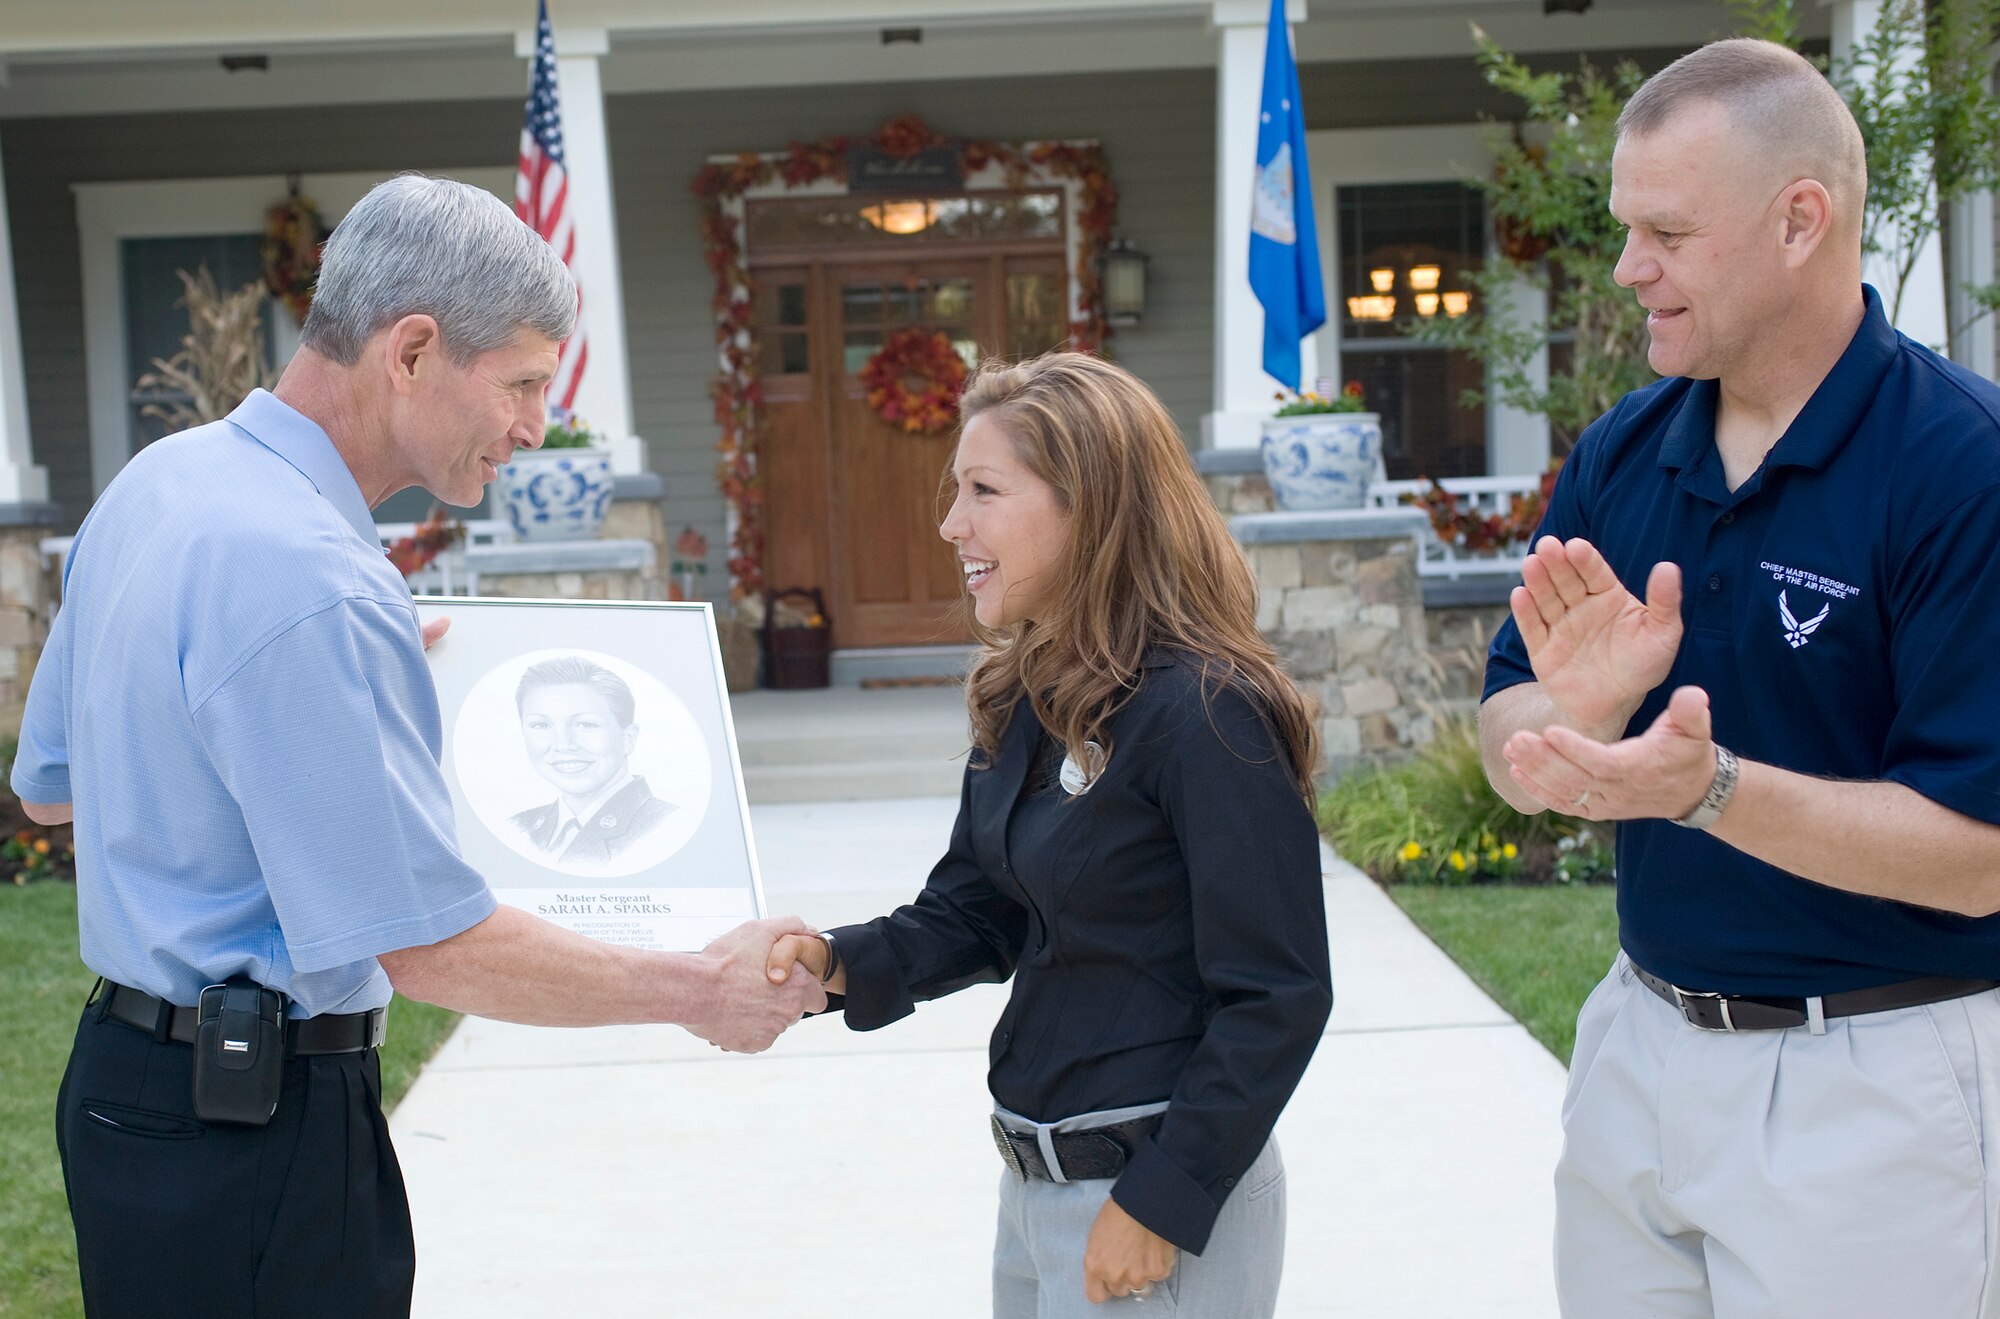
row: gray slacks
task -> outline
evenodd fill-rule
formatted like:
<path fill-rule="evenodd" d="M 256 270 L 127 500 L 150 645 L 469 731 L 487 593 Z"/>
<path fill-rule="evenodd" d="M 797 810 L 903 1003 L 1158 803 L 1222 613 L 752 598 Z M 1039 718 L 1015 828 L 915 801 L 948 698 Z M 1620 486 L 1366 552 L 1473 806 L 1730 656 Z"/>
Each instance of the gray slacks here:
<path fill-rule="evenodd" d="M 1700 1031 L 1636 980 L 1622 955 L 1580 1012 L 1556 1178 L 1556 1272 L 1562 1313 L 1575 1319 L 1997 1319 L 2000 1309 L 1993 1244 L 2000 1207 L 2000 992 L 1826 1022 L 1823 1035 L 1806 1029 L 1733 1033 Z"/>
<path fill-rule="evenodd" d="M 1173 1274 L 1143 1298 L 1124 1298 L 1093 1305 L 1084 1298 L 1083 1258 L 1089 1231 L 1111 1190 L 1111 1178 L 1061 1184 L 1020 1178 L 1010 1171 L 1002 1173 L 993 1273 L 994 1319 L 1091 1319 L 1106 1315 L 1128 1315 L 1133 1319 L 1181 1315 L 1190 1319 L 1270 1319 L 1274 1315 L 1284 1253 L 1286 1212 L 1283 1162 L 1274 1139 L 1263 1149 L 1225 1203 L 1201 1256 L 1179 1252 Z"/>

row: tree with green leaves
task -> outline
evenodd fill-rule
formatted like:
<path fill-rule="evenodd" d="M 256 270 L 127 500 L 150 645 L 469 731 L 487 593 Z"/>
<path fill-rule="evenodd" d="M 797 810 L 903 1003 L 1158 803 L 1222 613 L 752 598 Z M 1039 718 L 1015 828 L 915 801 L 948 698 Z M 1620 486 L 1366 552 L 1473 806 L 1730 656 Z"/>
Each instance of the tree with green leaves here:
<path fill-rule="evenodd" d="M 1496 138 L 1493 176 L 1469 181 L 1485 195 L 1496 230 L 1495 256 L 1467 277 L 1478 295 L 1475 311 L 1454 320 L 1427 320 L 1411 328 L 1415 336 L 1463 350 L 1488 365 L 1492 401 L 1547 416 L 1559 439 L 1569 440 L 1626 393 L 1650 383 L 1643 310 L 1611 277 L 1623 246 L 1623 232 L 1608 210 L 1617 117 L 1644 74 L 1629 62 L 1603 72 L 1584 60 L 1575 72 L 1535 72 L 1475 27 L 1478 66 L 1487 83 L 1520 105 L 1512 131 Z M 1991 85 L 1991 35 L 2000 24 L 2000 0 L 1888 0 L 1877 24 L 1830 73 L 1863 130 L 1870 178 L 1863 243 L 1892 272 L 1883 293 L 1891 320 L 1899 309 L 1924 243 L 1943 234 L 1952 202 L 2000 185 L 2000 107 Z M 1798 47 L 1800 38 L 1792 0 L 1729 0 L 1743 34 Z M 1543 344 L 1568 342 L 1570 370 L 1541 382 L 1529 371 Z M 1516 293 L 1524 282 L 1547 293 L 1545 314 L 1524 316 Z M 1983 314 L 2000 307 L 2000 284 L 1967 290 Z M 1488 391 L 1470 390 L 1465 405 L 1487 401 Z M 1947 281 L 1963 285 L 1963 274 L 1947 269 Z M 1954 339 L 1968 327 L 1950 326 Z"/>

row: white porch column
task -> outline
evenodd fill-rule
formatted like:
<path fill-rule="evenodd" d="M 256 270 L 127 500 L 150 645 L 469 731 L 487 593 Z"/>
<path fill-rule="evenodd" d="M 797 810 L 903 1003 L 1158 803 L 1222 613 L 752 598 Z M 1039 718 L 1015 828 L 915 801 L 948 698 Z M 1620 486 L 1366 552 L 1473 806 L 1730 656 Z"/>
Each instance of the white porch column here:
<path fill-rule="evenodd" d="M 1947 312 L 1941 246 L 1935 233 L 1924 242 L 1911 269 L 1894 322 L 1897 328 L 1919 343 L 1943 351 L 1947 338 Z M 1830 12 L 1832 24 L 1832 68 L 1839 70 L 1859 42 L 1864 40 L 1882 18 L 1886 0 L 1820 0 Z M 1871 255 L 1864 258 L 1864 279 L 1883 295 L 1885 315 L 1890 312 L 1889 301 L 1896 295 L 1892 263 L 1886 257 Z M 1889 245 L 1896 246 L 1892 234 Z"/>
<path fill-rule="evenodd" d="M 43 504 L 49 497 L 46 471 L 33 462 L 27 412 L 21 335 L 3 176 L 0 176 L 0 504 Z"/>
<path fill-rule="evenodd" d="M 1274 394 L 1282 387 L 1262 370 L 1263 309 L 1250 288 L 1248 269 L 1250 217 L 1270 0 L 1213 0 L 1212 24 L 1220 39 L 1217 75 L 1215 270 L 1212 411 L 1203 417 L 1202 446 L 1214 448 L 1256 448 L 1260 441 L 1260 422 L 1275 411 Z M 1310 389 L 1318 374 L 1314 335 L 1301 344 L 1301 388 Z M 1306 0 L 1286 0 L 1286 19 L 1294 25 L 1306 19 Z M 1323 264 L 1331 254 L 1321 251 Z"/>
<path fill-rule="evenodd" d="M 1954 356 L 1959 363 L 1991 379 L 2000 379 L 2000 358 L 1996 358 L 1996 315 L 1981 313 L 1962 285 L 1968 283 L 1983 286 L 1995 280 L 1994 198 L 1989 192 L 1963 197 L 1954 203 L 1951 239 L 1953 267 L 1960 282 L 1947 292 L 1947 307 L 1952 325 L 1958 327 Z"/>
<path fill-rule="evenodd" d="M 1484 383 L 1487 399 L 1487 471 L 1490 476 L 1540 475 L 1548 470 L 1552 455 L 1550 424 L 1545 414 L 1527 412 L 1504 404 L 1498 397 L 1497 370 L 1489 363 Z M 1545 325 L 1549 310 L 1549 294 L 1526 278 L 1510 282 L 1504 294 L 1509 306 L 1494 310 L 1521 323 Z M 1534 390 L 1545 391 L 1548 385 L 1548 353 L 1545 346 L 1526 363 L 1525 371 Z"/>
<path fill-rule="evenodd" d="M 599 59 L 608 53 L 608 33 L 603 29 L 555 27 L 561 122 L 576 246 L 573 269 L 581 288 L 589 355 L 573 409 L 595 429 L 611 437 L 613 472 L 622 475 L 640 473 L 646 468 L 644 444 L 633 433 L 630 377 L 612 185 Z M 534 57 L 534 32 L 517 33 L 517 55 L 525 60 Z"/>

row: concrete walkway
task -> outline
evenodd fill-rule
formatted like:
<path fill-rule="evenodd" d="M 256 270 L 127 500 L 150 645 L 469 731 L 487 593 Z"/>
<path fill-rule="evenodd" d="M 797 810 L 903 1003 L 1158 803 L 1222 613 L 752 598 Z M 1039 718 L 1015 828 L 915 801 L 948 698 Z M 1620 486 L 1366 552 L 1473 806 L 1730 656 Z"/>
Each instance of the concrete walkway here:
<path fill-rule="evenodd" d="M 883 1031 L 858 1035 L 832 1019 L 805 1022 L 761 1057 L 724 1056 L 674 1028 L 540 1031 L 468 1019 L 407 1097 L 392 1121 L 414 1204 L 419 1255 L 417 1319 L 800 1315 L 838 1319 L 974 1319 L 987 1314 L 988 1263 L 1000 1165 L 985 1129 L 986 1036 L 1004 1001 L 1004 986 L 976 986 Z M 1277 1132 L 1289 1167 L 1288 1258 L 1280 1314 L 1288 1319 L 1547 1319 L 1555 1314 L 1548 1250 L 1563 1068 L 1447 960 L 1364 876 L 1328 855 L 1327 894 L 1338 1002 L 1324 1042 Z M 828 926 L 883 913 L 915 892 L 946 839 L 956 801 L 922 799 L 752 808 L 770 907 Z"/>

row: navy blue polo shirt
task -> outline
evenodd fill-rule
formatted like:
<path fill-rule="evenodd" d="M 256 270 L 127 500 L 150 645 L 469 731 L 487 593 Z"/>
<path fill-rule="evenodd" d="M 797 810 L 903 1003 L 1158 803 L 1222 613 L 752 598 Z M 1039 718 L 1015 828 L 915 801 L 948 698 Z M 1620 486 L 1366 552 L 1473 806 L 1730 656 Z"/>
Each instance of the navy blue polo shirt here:
<path fill-rule="evenodd" d="M 1897 781 L 1959 814 L 2000 825 L 2000 388 L 1899 335 L 1885 320 L 1877 293 L 1865 288 L 1866 317 L 1843 355 L 1755 474 L 1732 493 L 1713 439 L 1717 382 L 1672 378 L 1627 396 L 1583 435 L 1561 474 L 1539 533 L 1591 541 L 1635 593 L 1657 561 L 1676 562 L 1684 579 L 1684 639 L 1670 676 L 1638 709 L 1627 735 L 1647 729 L 1678 686 L 1698 685 L 1710 694 L 1716 740 L 1744 758 L 1830 779 Z M 1652 820 L 1621 824 L 1617 841 L 1620 943 L 1639 966 L 1691 989 L 1803 997 L 1936 974 L 2000 979 L 2000 917 L 1975 919 L 1821 886 L 1739 852 L 1706 833 Z M 1534 680 L 1522 639 L 1509 619 L 1491 646 L 1484 695 Z"/>

